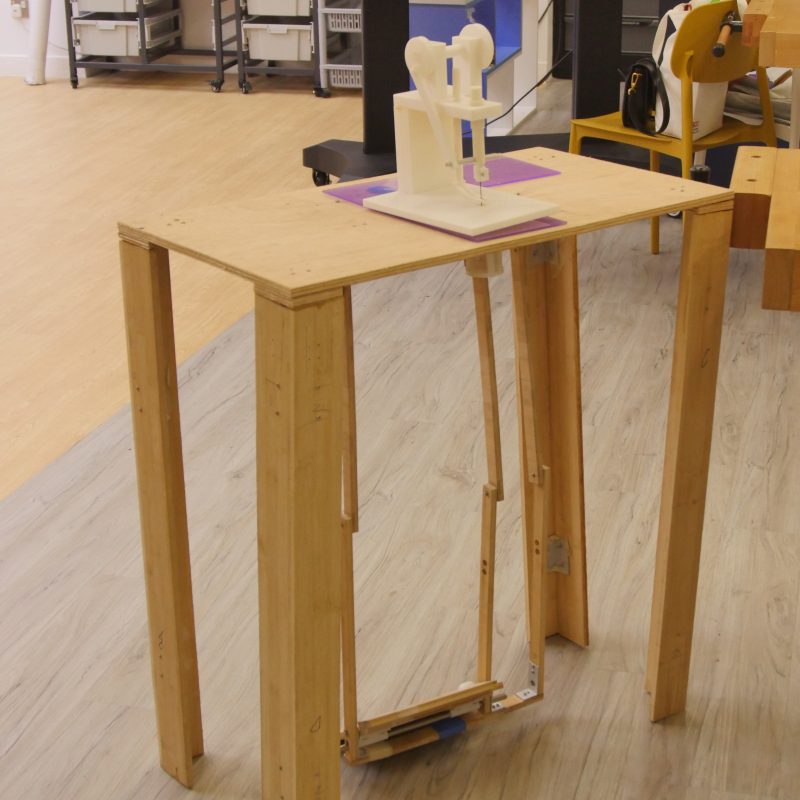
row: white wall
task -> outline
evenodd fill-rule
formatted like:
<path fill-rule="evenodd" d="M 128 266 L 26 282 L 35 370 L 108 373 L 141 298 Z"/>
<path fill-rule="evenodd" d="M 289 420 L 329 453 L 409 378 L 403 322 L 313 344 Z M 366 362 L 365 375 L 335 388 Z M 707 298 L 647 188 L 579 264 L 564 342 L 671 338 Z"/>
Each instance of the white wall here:
<path fill-rule="evenodd" d="M 489 74 L 487 92 L 489 99 L 500 102 L 506 111 L 514 102 L 520 101 L 511 113 L 489 127 L 489 135 L 504 135 L 510 132 L 536 109 L 536 92 L 534 91 L 522 100 L 519 99 L 538 81 L 539 67 L 539 34 L 537 25 L 541 0 L 523 0 L 522 9 L 521 51 L 514 57 Z"/>
<path fill-rule="evenodd" d="M 552 65 L 552 45 L 554 8 L 552 4 L 547 11 L 538 30 L 538 53 L 539 79 L 549 70 Z M 541 17 L 548 5 L 549 0 L 538 0 L 539 8 L 539 17 Z"/>
<path fill-rule="evenodd" d="M 0 76 L 23 76 L 27 70 L 28 36 L 30 25 L 30 18 L 16 19 L 11 17 L 9 0 L 0 0 Z M 46 73 L 48 78 L 64 78 L 68 76 L 68 63 L 66 45 L 65 9 L 63 0 L 52 0 L 51 11 L 47 68 Z M 29 4 L 37 3 L 41 0 L 28 0 Z"/>

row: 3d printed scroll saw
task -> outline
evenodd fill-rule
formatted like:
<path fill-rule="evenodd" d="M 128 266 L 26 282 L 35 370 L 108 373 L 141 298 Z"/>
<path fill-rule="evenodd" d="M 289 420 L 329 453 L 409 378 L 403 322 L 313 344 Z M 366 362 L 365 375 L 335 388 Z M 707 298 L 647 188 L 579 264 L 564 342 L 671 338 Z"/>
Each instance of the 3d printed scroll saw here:
<path fill-rule="evenodd" d="M 485 123 L 501 112 L 501 104 L 483 98 L 481 71 L 492 63 L 494 44 L 488 28 L 476 23 L 465 26 L 449 45 L 422 37 L 411 38 L 406 47 L 405 60 L 417 90 L 393 95 L 398 177 L 398 191 L 373 196 L 363 202 L 367 208 L 469 236 L 476 236 L 540 218 L 555 210 L 556 205 L 503 191 L 484 189 L 481 184 L 490 178 L 485 147 Z M 461 120 L 470 122 L 473 145 L 473 158 L 463 158 Z M 473 162 L 476 186 L 466 183 L 463 167 Z M 447 60 L 452 58 L 452 86 L 447 83 Z"/>

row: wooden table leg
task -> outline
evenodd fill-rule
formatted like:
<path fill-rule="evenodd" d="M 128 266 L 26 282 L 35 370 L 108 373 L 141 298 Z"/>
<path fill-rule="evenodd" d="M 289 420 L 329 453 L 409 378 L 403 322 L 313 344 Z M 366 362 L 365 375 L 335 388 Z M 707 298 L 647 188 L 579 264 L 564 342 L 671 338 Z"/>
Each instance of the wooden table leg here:
<path fill-rule="evenodd" d="M 121 259 L 141 525 L 151 651 L 152 672 L 162 768 L 189 788 L 192 784 L 192 758 L 202 754 L 203 746 L 182 452 L 168 252 L 161 247 L 149 247 L 121 240 Z"/>
<path fill-rule="evenodd" d="M 684 710 L 686 700 L 713 421 L 732 217 L 732 203 L 722 203 L 695 211 L 685 212 L 685 221 L 666 445 L 646 686 L 651 695 L 651 719 L 655 721 Z"/>
<path fill-rule="evenodd" d="M 339 796 L 339 710 L 341 581 L 342 417 L 344 370 L 344 302 L 342 293 L 296 308 L 286 308 L 258 294 L 255 299 L 257 413 L 258 553 L 261 678 L 262 793 L 263 800 L 338 800 Z"/>
<path fill-rule="evenodd" d="M 568 237 L 539 247 L 512 250 L 512 272 L 514 287 L 515 330 L 520 402 L 526 434 L 525 470 L 535 483 L 542 484 L 541 467 L 550 467 L 551 520 L 548 528 L 552 535 L 551 546 L 563 544 L 561 552 L 568 553 L 568 562 L 556 571 L 549 571 L 549 597 L 555 601 L 547 611 L 547 635 L 557 633 L 581 646 L 589 645 L 586 570 L 581 389 L 576 237 Z M 533 503 L 533 495 L 530 485 L 523 495 L 526 503 Z"/>

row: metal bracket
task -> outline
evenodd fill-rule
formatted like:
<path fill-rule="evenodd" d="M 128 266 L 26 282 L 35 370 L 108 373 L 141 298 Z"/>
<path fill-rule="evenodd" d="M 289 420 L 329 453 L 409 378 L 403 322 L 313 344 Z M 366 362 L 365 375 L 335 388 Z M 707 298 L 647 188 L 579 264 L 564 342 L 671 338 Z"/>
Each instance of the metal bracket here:
<path fill-rule="evenodd" d="M 529 669 L 529 680 L 533 694 L 538 696 L 539 692 L 539 666 L 532 662 L 530 662 Z"/>
<path fill-rule="evenodd" d="M 570 562 L 569 545 L 566 539 L 555 536 L 548 537 L 547 556 L 547 571 L 560 573 L 566 575 L 570 575 Z"/>

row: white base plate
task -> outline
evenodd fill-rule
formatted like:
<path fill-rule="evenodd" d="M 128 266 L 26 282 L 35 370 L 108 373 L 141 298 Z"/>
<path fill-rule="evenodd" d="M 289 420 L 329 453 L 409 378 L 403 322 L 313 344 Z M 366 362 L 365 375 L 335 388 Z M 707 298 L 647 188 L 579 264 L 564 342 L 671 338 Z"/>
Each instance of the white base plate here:
<path fill-rule="evenodd" d="M 520 196 L 512 193 L 484 188 L 482 203 L 479 188 L 470 184 L 465 186 L 472 198 L 453 186 L 423 194 L 402 193 L 398 191 L 367 197 L 362 204 L 367 208 L 468 236 L 476 236 L 547 216 L 559 207 L 555 204 Z"/>

